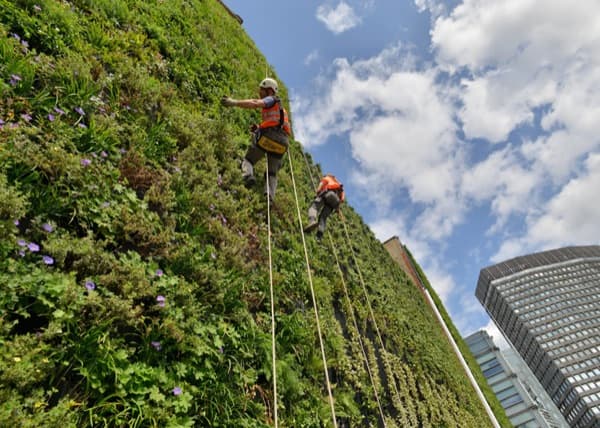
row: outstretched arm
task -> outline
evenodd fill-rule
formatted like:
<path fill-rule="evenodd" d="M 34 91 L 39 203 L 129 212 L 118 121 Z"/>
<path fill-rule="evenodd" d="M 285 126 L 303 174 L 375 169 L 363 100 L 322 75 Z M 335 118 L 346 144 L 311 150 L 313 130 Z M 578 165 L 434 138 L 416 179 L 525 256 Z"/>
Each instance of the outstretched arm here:
<path fill-rule="evenodd" d="M 221 100 L 221 104 L 226 107 L 232 107 L 249 108 L 247 109 L 256 108 L 265 108 L 265 102 L 261 99 L 249 99 L 239 100 L 235 99 L 225 96 L 223 96 Z"/>

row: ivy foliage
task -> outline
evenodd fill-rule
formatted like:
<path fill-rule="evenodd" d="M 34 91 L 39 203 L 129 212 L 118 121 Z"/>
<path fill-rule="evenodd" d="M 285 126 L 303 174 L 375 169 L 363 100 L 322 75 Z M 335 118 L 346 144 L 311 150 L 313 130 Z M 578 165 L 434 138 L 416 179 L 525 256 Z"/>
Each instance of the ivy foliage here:
<path fill-rule="evenodd" d="M 220 96 L 253 97 L 265 69 L 278 76 L 221 2 L 205 0 L 0 0 L 0 329 L 0 426 L 45 427 L 117 426 L 122 427 L 264 427 L 273 424 L 273 412 L 267 215 L 261 180 L 252 190 L 243 187 L 239 165 L 248 144 L 247 126 L 257 120 L 257 111 L 220 108 Z M 331 219 L 329 229 L 333 246 L 306 238 L 326 358 L 339 426 L 381 426 L 376 391 L 388 426 L 483 427 L 490 424 L 435 321 L 417 292 L 350 205 L 343 207 L 343 217 Z M 304 216 L 320 171 L 294 140 L 285 158 L 271 221 L 279 418 L 282 426 L 307 427 L 330 426 L 331 417 L 294 193 Z M 265 172 L 263 161 L 257 165 L 257 178 Z M 288 99 L 284 86 L 279 96 Z"/>

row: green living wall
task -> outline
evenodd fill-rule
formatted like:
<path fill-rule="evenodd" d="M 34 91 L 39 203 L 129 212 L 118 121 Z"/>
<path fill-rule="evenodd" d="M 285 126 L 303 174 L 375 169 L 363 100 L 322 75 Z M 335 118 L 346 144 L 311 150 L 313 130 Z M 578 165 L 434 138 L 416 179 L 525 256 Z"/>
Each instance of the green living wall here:
<path fill-rule="evenodd" d="M 408 248 L 404 246 L 412 264 L 415 268 L 417 274 L 421 282 L 421 286 L 425 287 L 429 293 L 441 316 L 458 348 L 486 399 L 499 424 L 503 427 L 513 427 L 500 403 L 490 386 L 488 384 L 475 358 L 452 321 L 441 300 L 429 282 L 421 267 L 416 261 Z"/>
<path fill-rule="evenodd" d="M 239 25 L 216 0 L 137 1 L 133 0 L 0 0 L 0 385 L 0 427 L 260 427 L 273 425 L 273 405 L 266 203 L 262 193 L 262 178 L 252 190 L 242 186 L 239 164 L 248 143 L 247 126 L 258 118 L 255 111 L 221 108 L 218 101 L 223 94 L 252 97 L 268 63 Z M 338 426 L 383 426 L 375 395 L 379 397 L 387 427 L 486 427 L 490 423 L 433 317 L 416 291 L 350 205 L 343 207 L 343 217 L 331 218 L 329 231 L 340 262 L 338 270 L 327 238 L 322 244 L 306 237 Z M 296 207 L 293 181 L 303 216 L 314 193 L 312 181 L 321 171 L 294 141 L 282 168 L 277 198 L 271 212 L 279 426 L 296 427 L 332 426 L 332 422 Z M 371 383 L 361 348 L 362 342 L 373 376 Z M 257 167 L 259 179 L 264 171 L 264 161 Z M 374 332 L 377 325 L 384 347 Z"/>

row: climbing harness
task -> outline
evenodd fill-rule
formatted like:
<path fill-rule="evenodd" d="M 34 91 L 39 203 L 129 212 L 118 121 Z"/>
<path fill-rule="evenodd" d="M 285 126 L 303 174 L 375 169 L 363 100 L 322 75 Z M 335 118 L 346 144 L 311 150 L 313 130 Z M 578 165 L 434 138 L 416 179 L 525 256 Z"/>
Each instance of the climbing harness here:
<path fill-rule="evenodd" d="M 310 287 L 312 300 L 315 316 L 316 323 L 320 346 L 324 367 L 325 376 L 329 399 L 330 409 L 331 407 L 332 419 L 334 428 L 337 428 L 337 423 L 332 392 L 329 377 L 327 364 L 319 319 L 318 310 L 312 278 L 311 271 L 305 237 L 303 229 L 302 220 L 294 175 L 293 170 L 293 166 L 290 152 L 288 156 L 290 167 L 290 173 L 292 181 L 297 210 L 299 224 L 301 233 L 304 250 L 308 279 Z"/>
<path fill-rule="evenodd" d="M 290 126 L 280 101 L 279 97 L 274 97 L 276 102 L 270 109 L 263 109 L 262 116 L 262 122 L 258 131 L 257 141 L 256 144 L 266 152 L 279 155 L 284 155 L 288 148 L 287 144 L 283 140 L 278 142 L 277 138 L 272 138 L 263 134 L 263 131 L 270 128 L 274 128 L 289 135 L 290 133 Z"/>
<path fill-rule="evenodd" d="M 278 408 L 277 387 L 276 352 L 275 325 L 274 297 L 273 276 L 272 262 L 271 239 L 270 205 L 270 198 L 267 193 L 267 210 L 268 248 L 269 270 L 270 293 L 271 311 L 271 325 L 272 347 L 272 359 L 273 393 L 273 406 L 274 424 L 275 428 L 278 428 Z M 269 174 L 266 174 L 266 181 L 267 189 L 269 189 Z M 265 156 L 266 162 L 268 162 L 268 156 L 266 153 Z"/>
<path fill-rule="evenodd" d="M 362 340 L 360 336 L 360 332 L 352 304 L 350 298 L 337 252 L 330 232 L 328 232 L 329 243 L 332 249 L 342 284 L 344 293 L 345 299 L 350 311 L 350 316 L 353 326 L 357 333 L 358 340 L 365 364 L 366 368 L 374 393 L 374 397 L 376 401 L 382 423 L 385 428 L 387 427 L 385 420 L 384 414 L 375 382 L 366 351 Z M 304 158 L 309 174 L 312 185 L 316 187 L 314 178 L 306 157 L 303 152 Z"/>

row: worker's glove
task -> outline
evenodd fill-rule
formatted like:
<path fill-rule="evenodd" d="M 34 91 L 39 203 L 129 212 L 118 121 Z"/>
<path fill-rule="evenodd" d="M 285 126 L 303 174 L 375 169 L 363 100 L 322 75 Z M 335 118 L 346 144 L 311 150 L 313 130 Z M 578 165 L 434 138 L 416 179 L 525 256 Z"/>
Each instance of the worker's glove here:
<path fill-rule="evenodd" d="M 256 132 L 259 128 L 260 127 L 256 124 L 251 124 L 249 130 L 250 128 L 250 132 Z"/>
<path fill-rule="evenodd" d="M 226 107 L 231 107 L 235 105 L 235 103 L 233 99 L 227 96 L 223 96 L 221 99 L 221 104 Z"/>

